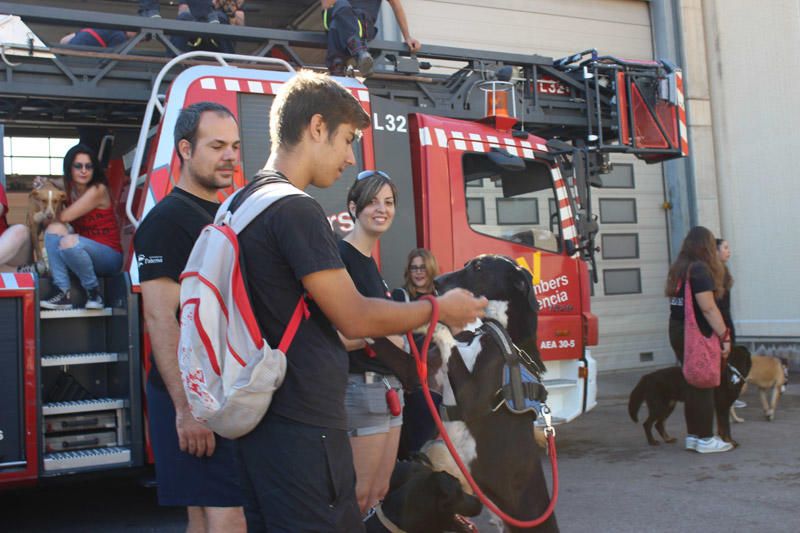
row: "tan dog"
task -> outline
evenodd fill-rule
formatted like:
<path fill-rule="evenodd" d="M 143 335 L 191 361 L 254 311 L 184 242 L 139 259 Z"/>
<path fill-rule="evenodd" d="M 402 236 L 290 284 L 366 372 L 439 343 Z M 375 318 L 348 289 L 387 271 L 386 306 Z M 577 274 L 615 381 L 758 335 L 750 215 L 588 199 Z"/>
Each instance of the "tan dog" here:
<path fill-rule="evenodd" d="M 788 376 L 788 370 L 785 362 L 778 358 L 771 356 L 755 354 L 751 356 L 752 366 L 746 378 L 746 382 L 741 392 L 744 393 L 747 385 L 751 383 L 759 388 L 761 404 L 768 422 L 774 419 L 778 400 L 785 387 Z M 730 412 L 732 419 L 737 422 L 744 422 L 744 419 L 737 416 L 734 408 L 731 407 Z M 766 398 L 769 393 L 769 400 Z"/>
<path fill-rule="evenodd" d="M 46 253 L 44 249 L 44 231 L 51 222 L 56 221 L 58 216 L 65 206 L 67 195 L 53 180 L 37 177 L 33 184 L 33 189 L 29 195 L 29 204 L 26 222 L 30 231 L 34 261 L 46 264 Z"/>

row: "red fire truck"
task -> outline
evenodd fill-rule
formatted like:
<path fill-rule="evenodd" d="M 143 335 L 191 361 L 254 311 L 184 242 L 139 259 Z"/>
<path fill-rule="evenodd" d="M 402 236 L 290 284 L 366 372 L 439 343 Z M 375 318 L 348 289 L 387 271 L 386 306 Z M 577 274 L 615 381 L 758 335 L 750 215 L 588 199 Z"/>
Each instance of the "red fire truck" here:
<path fill-rule="evenodd" d="M 356 172 L 369 167 L 389 171 L 400 188 L 395 224 L 374 254 L 390 284 L 399 285 L 406 255 L 413 246 L 431 249 L 445 273 L 481 253 L 506 254 L 531 271 L 539 305 L 538 346 L 548 368 L 545 380 L 556 421 L 567 423 L 596 404 L 596 368 L 589 349 L 598 341 L 598 322 L 590 307 L 590 289 L 597 222 L 591 208 L 591 188 L 600 184 L 611 152 L 631 153 L 652 163 L 684 156 L 688 152 L 680 70 L 666 62 L 625 60 L 589 51 L 556 61 L 547 58 L 427 47 L 427 57 L 462 62 L 453 73 L 420 72 L 425 62 L 384 51 L 377 54 L 375 76 L 363 83 L 352 77 L 339 79 L 374 119 L 357 146 L 357 163 L 331 189 L 308 191 L 322 203 L 336 232 L 346 233 L 353 225 L 345 209 L 345 192 Z M 268 111 L 275 94 L 294 73 L 294 67 L 282 59 L 190 53 L 168 62 L 153 83 L 136 148 L 110 162 L 108 173 L 121 216 L 129 221 L 123 232 L 127 259 L 124 273 L 104 280 L 105 310 L 42 311 L 37 301 L 48 289 L 48 280 L 25 274 L 3 274 L 0 278 L 0 327 L 3 356 L 0 363 L 0 487 L 48 477 L 141 466 L 149 462 L 142 382 L 150 348 L 139 308 L 138 277 L 131 243 L 136 224 L 176 183 L 179 173 L 172 133 L 179 110 L 192 103 L 211 100 L 229 106 L 240 122 L 243 158 L 234 181 L 239 188 L 265 163 L 269 150 Z M 158 92 L 166 79 L 172 79 L 165 94 Z"/>

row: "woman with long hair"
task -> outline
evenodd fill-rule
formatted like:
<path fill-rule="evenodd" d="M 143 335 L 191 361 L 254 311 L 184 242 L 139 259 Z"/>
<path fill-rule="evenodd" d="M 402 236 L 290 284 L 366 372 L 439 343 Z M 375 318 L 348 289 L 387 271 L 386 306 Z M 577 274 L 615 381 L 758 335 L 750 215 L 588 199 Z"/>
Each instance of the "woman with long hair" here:
<path fill-rule="evenodd" d="M 432 253 L 426 249 L 422 248 L 415 248 L 409 252 L 406 265 L 404 272 L 404 286 L 393 291 L 392 298 L 397 301 L 413 301 L 418 299 L 421 295 L 435 294 L 434 283 L 434 279 L 439 273 L 438 263 Z"/>
<path fill-rule="evenodd" d="M 398 453 L 398 459 L 404 460 L 410 458 L 413 453 L 418 452 L 427 441 L 435 437 L 436 427 L 421 389 L 404 392 L 405 405 L 403 411 L 403 425 L 401 431 Z M 434 279 L 439 275 L 439 268 L 435 256 L 425 248 L 415 248 L 409 252 L 404 273 L 404 286 L 392 291 L 392 299 L 401 302 L 414 301 L 425 295 L 435 295 Z M 432 397 L 437 408 L 441 402 L 441 395 L 431 390 Z"/>
<path fill-rule="evenodd" d="M 700 331 L 705 336 L 717 335 L 721 341 L 723 359 L 727 358 L 731 348 L 729 331 L 716 303 L 725 293 L 725 268 L 717 253 L 716 242 L 713 233 L 705 227 L 698 226 L 691 229 L 684 240 L 679 255 L 669 269 L 665 292 L 671 299 L 671 310 L 669 324 L 669 340 L 678 360 L 682 365 L 684 360 L 684 322 L 686 305 L 692 305 Z M 685 417 L 687 426 L 686 449 L 704 453 L 724 452 L 733 448 L 732 444 L 723 441 L 713 434 L 714 407 L 713 388 L 698 388 L 688 384 L 685 402 Z M 688 278 L 691 286 L 691 302 L 685 302 L 685 283 Z"/>
<path fill-rule="evenodd" d="M 102 309 L 104 305 L 99 286 L 98 275 L 110 275 L 118 272 L 122 265 L 122 250 L 120 242 L 120 233 L 106 179 L 95 152 L 86 145 L 79 144 L 71 148 L 65 156 L 63 164 L 65 185 L 69 204 L 59 215 L 59 221 L 49 225 L 45 232 L 45 246 L 54 287 L 53 295 L 40 302 L 41 307 L 47 309 L 68 309 L 72 307 L 69 272 L 76 274 L 87 294 L 85 308 L 90 309 Z"/>
<path fill-rule="evenodd" d="M 373 357 L 365 339 L 347 339 L 340 334 L 349 355 L 349 375 L 345 401 L 348 418 L 348 425 L 356 475 L 356 496 L 363 514 L 386 495 L 396 458 L 402 420 L 400 413 L 392 413 L 387 394 L 396 396 L 399 402 L 400 382 L 386 366 Z M 363 296 L 388 298 L 390 293 L 371 254 L 380 237 L 389 229 L 394 219 L 397 187 L 385 172 L 368 170 L 360 173 L 348 192 L 347 208 L 354 222 L 354 230 L 339 242 L 339 250 L 344 264 L 356 287 Z M 402 348 L 402 339 L 397 335 L 389 338 Z"/>
<path fill-rule="evenodd" d="M 731 252 L 729 244 L 727 240 L 718 238 L 716 242 L 718 256 L 725 270 L 723 285 L 724 289 L 724 294 L 718 300 L 717 305 L 730 332 L 731 342 L 732 346 L 736 346 L 736 336 L 731 314 L 731 291 L 734 281 L 727 264 L 731 256 Z"/>

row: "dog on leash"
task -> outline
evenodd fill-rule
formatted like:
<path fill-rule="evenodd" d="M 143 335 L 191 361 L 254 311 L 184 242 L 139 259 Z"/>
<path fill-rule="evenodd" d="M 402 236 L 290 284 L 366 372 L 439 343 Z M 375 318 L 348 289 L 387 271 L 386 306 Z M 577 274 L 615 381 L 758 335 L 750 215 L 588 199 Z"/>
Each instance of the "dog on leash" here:
<path fill-rule="evenodd" d="M 35 262 L 46 265 L 46 253 L 44 247 L 44 231 L 50 223 L 57 220 L 66 203 L 67 195 L 53 180 L 37 177 L 34 181 L 32 190 L 29 195 L 28 210 L 26 222 L 30 232 L 32 248 Z"/>
<path fill-rule="evenodd" d="M 534 437 L 534 424 L 537 414 L 531 410 L 512 412 L 498 392 L 504 390 L 503 375 L 506 367 L 505 350 L 495 335 L 466 330 L 453 336 L 446 326 L 438 323 L 428 355 L 428 383 L 431 389 L 443 394 L 446 415 L 445 429 L 471 474 L 482 489 L 503 511 L 520 520 L 530 520 L 541 516 L 551 502 L 541 460 L 543 453 Z M 540 359 L 536 341 L 538 303 L 535 297 L 530 273 L 508 258 L 495 255 L 482 255 L 468 262 L 463 269 L 436 278 L 435 287 L 440 294 L 456 287 L 467 289 L 477 296 L 485 296 L 490 302 L 486 315 L 494 323 L 483 325 L 506 333 L 513 347 L 519 348 L 518 355 L 535 374 L 543 373 L 545 368 Z M 387 340 L 375 338 L 373 346 L 378 358 L 393 370 L 407 389 L 419 385 L 412 358 Z M 430 435 L 431 441 L 423 449 L 433 461 L 434 470 L 443 470 L 460 479 L 465 494 L 472 491 L 442 443 L 434 440 L 435 435 Z M 559 531 L 554 512 L 536 531 Z M 546 394 L 543 386 L 526 383 L 532 389 Z M 510 526 L 509 531 L 523 531 Z"/>
<path fill-rule="evenodd" d="M 684 401 L 688 385 L 680 367 L 676 366 L 658 370 L 643 376 L 630 394 L 628 406 L 629 415 L 634 422 L 638 422 L 638 412 L 643 402 L 648 406 L 648 416 L 643 425 L 646 438 L 650 445 L 659 445 L 658 441 L 653 436 L 651 428 L 655 428 L 665 443 L 672 443 L 677 440 L 667 433 L 664 423 L 673 411 L 677 403 Z M 720 385 L 714 389 L 714 402 L 717 421 L 717 431 L 721 439 L 734 445 L 739 445 L 731 436 L 729 411 L 733 403 L 739 396 L 744 385 L 744 378 L 750 369 L 750 355 L 747 349 L 741 346 L 736 346 L 732 350 L 722 371 Z"/>
<path fill-rule="evenodd" d="M 543 454 L 534 437 L 533 425 L 537 416 L 535 412 L 515 412 L 498 402 L 498 389 L 502 389 L 506 362 L 502 348 L 491 334 L 474 335 L 467 331 L 449 337 L 447 329 L 440 325 L 434 338 L 441 355 L 441 367 L 430 370 L 437 386 L 450 388 L 450 400 L 446 389 L 443 394 L 443 403 L 450 419 L 444 426 L 471 474 L 482 489 L 503 511 L 520 520 L 530 520 L 541 516 L 549 504 L 550 499 L 541 459 Z M 535 374 L 543 373 L 545 368 L 540 358 L 536 343 L 538 304 L 535 297 L 530 273 L 505 256 L 481 255 L 467 262 L 463 269 L 437 277 L 434 283 L 439 294 L 458 287 L 488 299 L 487 317 L 496 320 L 503 328 Z M 535 531 L 558 531 L 554 513 Z M 510 531 L 522 531 L 515 527 L 507 526 Z M 454 407 L 456 417 L 450 416 Z M 454 399 L 455 406 L 447 406 Z"/>
<path fill-rule="evenodd" d="M 753 383 L 759 390 L 761 403 L 765 416 L 768 421 L 774 420 L 777 404 L 788 380 L 788 370 L 786 361 L 772 356 L 755 354 L 751 356 L 752 366 L 746 378 L 742 393 L 746 390 L 747 385 Z M 733 406 L 730 407 L 730 415 L 733 420 L 740 423 L 745 422 L 743 418 L 738 417 Z"/>
<path fill-rule="evenodd" d="M 389 489 L 384 499 L 365 520 L 365 528 L 368 533 L 391 532 L 402 531 L 408 533 L 437 533 L 446 531 L 450 532 L 469 533 L 476 531 L 471 523 L 462 517 L 479 515 L 483 506 L 477 498 L 464 492 L 458 480 L 446 472 L 433 470 L 431 466 L 417 461 L 402 461 L 397 463 L 391 477 Z"/>

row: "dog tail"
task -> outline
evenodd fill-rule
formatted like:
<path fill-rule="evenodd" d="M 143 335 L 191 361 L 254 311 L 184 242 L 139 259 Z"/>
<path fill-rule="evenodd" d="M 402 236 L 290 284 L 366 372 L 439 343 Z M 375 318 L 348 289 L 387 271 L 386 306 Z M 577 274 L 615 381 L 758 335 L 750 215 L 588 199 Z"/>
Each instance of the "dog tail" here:
<path fill-rule="evenodd" d="M 644 400 L 645 390 L 645 386 L 644 379 L 641 379 L 632 391 L 629 398 L 628 409 L 629 415 L 633 422 L 638 422 L 638 412 Z"/>

